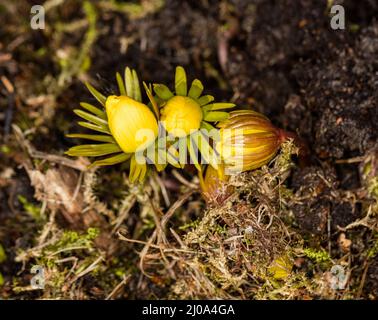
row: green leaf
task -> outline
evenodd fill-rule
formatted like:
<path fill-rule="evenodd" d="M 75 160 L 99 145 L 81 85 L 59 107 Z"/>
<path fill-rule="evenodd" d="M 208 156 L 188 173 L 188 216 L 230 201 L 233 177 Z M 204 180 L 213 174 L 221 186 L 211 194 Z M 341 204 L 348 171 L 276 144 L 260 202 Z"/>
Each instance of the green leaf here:
<path fill-rule="evenodd" d="M 186 73 L 183 67 L 179 66 L 177 68 L 176 66 L 175 81 L 175 89 L 176 95 L 185 96 L 187 95 L 187 82 Z"/>
<path fill-rule="evenodd" d="M 216 155 L 213 148 L 212 147 L 209 143 L 210 138 L 209 137 L 204 131 L 200 130 L 198 134 L 198 147 L 204 160 L 213 167 L 213 168 L 218 169 L 218 163 Z"/>
<path fill-rule="evenodd" d="M 116 74 L 116 78 L 118 86 L 120 93 L 120 95 L 125 95 L 126 97 L 126 91 L 123 79 L 122 78 L 122 77 L 118 71 Z"/>
<path fill-rule="evenodd" d="M 92 113 L 96 115 L 102 119 L 107 120 L 107 117 L 105 111 L 101 110 L 98 108 L 88 103 L 82 102 L 81 101 L 80 106 L 83 108 Z"/>
<path fill-rule="evenodd" d="M 147 171 L 147 165 L 145 164 L 143 165 L 141 165 L 141 169 L 139 175 L 139 181 L 140 183 L 143 182 L 144 179 L 146 175 Z"/>
<path fill-rule="evenodd" d="M 213 122 L 222 121 L 228 119 L 229 115 L 230 114 L 226 112 L 222 112 L 217 111 L 213 112 L 210 112 L 204 115 L 204 120 L 207 121 Z"/>
<path fill-rule="evenodd" d="M 153 108 L 153 110 L 157 119 L 159 119 L 160 116 L 159 109 L 158 105 L 152 93 L 150 88 L 149 88 L 145 82 L 143 82 L 143 85 L 145 89 L 147 95 L 150 101 Z"/>
<path fill-rule="evenodd" d="M 203 107 L 203 111 L 207 112 L 208 111 L 212 111 L 226 109 L 234 108 L 236 105 L 232 103 L 212 103 L 214 104 L 209 104 Z"/>
<path fill-rule="evenodd" d="M 102 166 L 106 166 L 118 164 L 128 160 L 131 156 L 131 154 L 121 153 L 114 156 L 93 162 L 89 167 Z"/>
<path fill-rule="evenodd" d="M 167 166 L 167 164 L 154 164 L 158 172 L 162 172 Z"/>
<path fill-rule="evenodd" d="M 196 79 L 192 82 L 188 95 L 188 96 L 194 99 L 195 99 L 199 98 L 202 93 L 204 89 L 203 85 L 200 80 Z"/>
<path fill-rule="evenodd" d="M 197 150 L 198 150 L 197 146 L 194 141 L 191 135 L 190 134 L 187 138 L 187 142 L 189 154 L 191 160 L 190 163 L 194 164 L 194 165 L 197 169 L 197 170 L 201 172 L 202 171 L 201 166 L 199 163 L 198 154 Z"/>
<path fill-rule="evenodd" d="M 175 143 L 175 144 L 170 147 L 173 153 L 172 154 L 176 155 L 178 159 L 179 165 L 180 163 L 181 168 L 184 168 L 187 163 L 188 157 L 188 139 L 186 139 L 190 136 L 186 136 L 178 139 Z"/>
<path fill-rule="evenodd" d="M 90 157 L 101 156 L 119 152 L 122 152 L 121 148 L 117 145 L 112 143 L 107 143 L 103 144 L 91 144 L 75 146 L 71 148 L 68 151 L 64 152 L 68 155 L 73 156 L 86 156 Z"/>
<path fill-rule="evenodd" d="M 77 115 L 82 118 L 99 126 L 102 127 L 108 128 L 108 123 L 107 121 L 96 116 L 92 114 L 85 111 L 79 109 L 75 109 L 74 112 Z"/>
<path fill-rule="evenodd" d="M 78 138 L 96 141 L 112 143 L 116 143 L 116 142 L 112 136 L 106 135 L 97 135 L 87 134 L 83 134 L 77 133 L 79 134 L 67 134 L 66 137 L 71 138 Z"/>
<path fill-rule="evenodd" d="M 140 86 L 139 81 L 137 74 L 135 70 L 132 70 L 133 82 L 133 96 L 136 101 L 142 102 L 142 98 Z"/>
<path fill-rule="evenodd" d="M 136 178 L 135 179 L 137 167 L 136 164 L 135 156 L 134 154 L 131 158 L 130 164 L 129 175 L 129 179 L 132 184 L 134 182 Z"/>
<path fill-rule="evenodd" d="M 126 89 L 126 93 L 128 97 L 133 98 L 133 92 L 134 94 L 133 87 L 134 85 L 132 73 L 131 69 L 128 67 L 126 67 L 125 72 L 125 79 Z"/>
<path fill-rule="evenodd" d="M 198 102 L 200 106 L 204 106 L 213 101 L 214 101 L 214 97 L 210 95 L 207 95 L 203 96 L 199 98 L 198 98 L 197 102 Z"/>
<path fill-rule="evenodd" d="M 177 168 L 183 168 L 185 165 L 186 164 L 182 165 L 179 163 L 179 159 L 177 155 L 177 150 L 175 148 L 171 147 L 167 150 L 167 159 L 168 163 Z"/>
<path fill-rule="evenodd" d="M 163 84 L 154 84 L 153 87 L 154 91 L 159 98 L 163 100 L 168 100 L 174 96 L 170 89 L 165 85 Z"/>
<path fill-rule="evenodd" d="M 143 181 L 147 171 L 147 166 L 145 163 L 143 164 L 138 163 L 134 154 L 131 158 L 130 166 L 129 179 L 131 183 L 135 183 L 138 179 L 140 183 L 141 182 Z"/>
<path fill-rule="evenodd" d="M 153 159 L 150 158 L 152 157 L 148 157 L 148 151 L 147 154 L 147 158 L 148 158 L 150 162 L 154 164 L 158 172 L 160 172 L 164 170 L 166 168 L 167 164 L 166 150 L 164 149 L 166 148 L 162 149 L 156 147 L 153 155 Z"/>
<path fill-rule="evenodd" d="M 203 129 L 207 130 L 208 131 L 216 130 L 214 126 L 213 127 L 210 123 L 203 121 L 202 120 L 200 128 Z"/>
<path fill-rule="evenodd" d="M 91 85 L 87 82 L 85 82 L 85 84 L 88 89 L 93 96 L 105 107 L 106 97 L 98 91 Z"/>
<path fill-rule="evenodd" d="M 96 131 L 103 133 L 105 133 L 111 135 L 109 129 L 101 126 L 95 125 L 96 124 L 80 121 L 79 120 L 78 124 L 83 127 Z"/>

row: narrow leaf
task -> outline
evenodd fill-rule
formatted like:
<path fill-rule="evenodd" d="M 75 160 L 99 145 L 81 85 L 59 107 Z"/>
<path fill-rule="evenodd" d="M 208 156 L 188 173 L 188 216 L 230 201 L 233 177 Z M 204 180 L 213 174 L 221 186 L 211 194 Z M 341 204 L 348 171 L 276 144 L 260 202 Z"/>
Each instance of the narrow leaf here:
<path fill-rule="evenodd" d="M 96 115 L 102 119 L 106 120 L 107 118 L 106 113 L 98 108 L 88 103 L 82 102 L 81 101 L 80 106 L 83 108 L 92 113 Z"/>
<path fill-rule="evenodd" d="M 108 128 L 102 127 L 99 126 L 92 123 L 80 121 L 79 120 L 78 124 L 83 127 L 96 131 L 103 133 L 105 133 L 111 135 L 111 134 Z"/>
<path fill-rule="evenodd" d="M 105 143 L 107 144 L 93 144 L 81 145 L 70 148 L 66 153 L 67 154 L 71 156 L 86 156 L 90 157 L 101 156 L 119 152 L 123 152 L 122 151 L 118 145 L 110 143 Z"/>
<path fill-rule="evenodd" d="M 132 70 L 133 82 L 133 96 L 136 101 L 142 102 L 142 98 L 140 86 L 139 81 L 137 74 L 135 70 Z"/>
<path fill-rule="evenodd" d="M 128 97 L 133 98 L 133 87 L 134 85 L 132 73 L 129 67 L 126 67 L 125 72 L 125 77 L 126 93 Z"/>
<path fill-rule="evenodd" d="M 223 121 L 227 119 L 228 119 L 229 115 L 230 114 L 226 112 L 222 112 L 217 111 L 213 112 L 210 112 L 204 115 L 204 120 L 206 121 L 215 122 L 219 121 Z"/>
<path fill-rule="evenodd" d="M 171 147 L 167 150 L 167 159 L 168 163 L 177 168 L 183 168 L 183 167 L 179 162 L 179 158 L 177 156 L 177 150 Z"/>
<path fill-rule="evenodd" d="M 207 163 L 211 165 L 213 168 L 218 169 L 218 160 L 214 151 L 212 147 L 209 143 L 209 138 L 205 133 L 204 131 L 200 130 L 198 136 L 199 137 L 198 142 L 198 147 L 201 153 L 201 155 Z"/>
<path fill-rule="evenodd" d="M 199 98 L 202 93 L 204 89 L 203 85 L 200 80 L 196 79 L 192 82 L 188 95 L 188 96 L 194 99 L 195 99 Z"/>
<path fill-rule="evenodd" d="M 177 68 L 176 66 L 175 81 L 175 89 L 176 95 L 185 96 L 187 95 L 187 82 L 186 73 L 183 67 L 179 66 Z"/>
<path fill-rule="evenodd" d="M 210 95 L 207 95 L 203 96 L 199 98 L 198 98 L 197 102 L 198 102 L 200 106 L 204 106 L 213 101 L 214 101 L 214 97 Z"/>
<path fill-rule="evenodd" d="M 171 91 L 166 85 L 162 84 L 154 84 L 153 87 L 154 91 L 159 98 L 163 100 L 168 100 L 173 97 L 173 93 Z"/>
<path fill-rule="evenodd" d="M 155 151 L 154 155 L 154 159 L 149 159 L 152 164 L 154 164 L 158 172 L 160 172 L 164 170 L 167 165 L 166 149 L 160 149 L 156 148 Z"/>
<path fill-rule="evenodd" d="M 106 97 L 93 87 L 90 83 L 86 82 L 85 84 L 88 89 L 93 96 L 105 107 Z"/>
<path fill-rule="evenodd" d="M 175 144 L 171 146 L 174 153 L 172 153 L 178 157 L 178 159 L 181 168 L 184 168 L 187 163 L 188 157 L 188 139 L 186 139 L 190 136 L 186 136 L 186 137 L 179 138 L 175 143 Z"/>
<path fill-rule="evenodd" d="M 89 167 L 102 166 L 114 165 L 120 163 L 121 163 L 129 159 L 131 155 L 130 154 L 122 153 L 111 157 L 93 162 Z"/>
<path fill-rule="evenodd" d="M 214 126 L 213 127 L 210 123 L 203 121 L 201 123 L 201 129 L 204 129 L 208 131 L 215 130 L 216 130 Z"/>
<path fill-rule="evenodd" d="M 99 126 L 107 128 L 108 127 L 108 123 L 107 121 L 96 116 L 92 114 L 85 111 L 79 109 L 75 109 L 74 112 L 77 115 L 82 118 Z"/>
<path fill-rule="evenodd" d="M 141 164 L 137 163 L 135 155 L 133 155 L 131 159 L 130 166 L 129 179 L 131 183 L 133 183 L 138 180 L 141 182 L 142 182 L 145 176 L 147 171 L 147 167 L 145 163 L 143 164 Z"/>
<path fill-rule="evenodd" d="M 135 180 L 134 179 L 134 177 L 136 173 L 136 163 L 135 156 L 134 154 L 131 158 L 130 164 L 129 175 L 129 179 L 132 184 Z"/>
<path fill-rule="evenodd" d="M 201 172 L 201 165 L 199 164 L 198 153 L 198 149 L 191 135 L 190 134 L 187 138 L 187 142 L 189 153 L 190 159 L 191 159 L 190 163 L 194 164 L 194 165 L 197 169 L 197 170 Z"/>
<path fill-rule="evenodd" d="M 78 138 L 96 141 L 112 143 L 116 143 L 116 142 L 112 136 L 106 135 L 101 135 L 83 134 L 67 134 L 66 137 L 71 138 Z"/>
<path fill-rule="evenodd" d="M 203 111 L 212 111 L 226 109 L 234 108 L 236 105 L 232 103 L 212 103 L 214 104 L 209 104 L 203 107 Z"/>
<path fill-rule="evenodd" d="M 117 71 L 116 76 L 116 78 L 118 86 L 120 93 L 120 95 L 126 95 L 126 91 L 124 82 L 121 75 Z"/>
<path fill-rule="evenodd" d="M 153 108 L 153 110 L 157 119 L 161 118 L 160 117 L 159 108 L 157 103 L 152 93 L 150 88 L 149 88 L 145 82 L 143 82 L 143 85 L 147 95 L 150 101 Z"/>
<path fill-rule="evenodd" d="M 147 165 L 145 164 L 143 165 L 139 165 L 140 167 L 139 177 L 139 181 L 140 183 L 143 182 L 144 179 L 146 175 L 147 171 Z"/>

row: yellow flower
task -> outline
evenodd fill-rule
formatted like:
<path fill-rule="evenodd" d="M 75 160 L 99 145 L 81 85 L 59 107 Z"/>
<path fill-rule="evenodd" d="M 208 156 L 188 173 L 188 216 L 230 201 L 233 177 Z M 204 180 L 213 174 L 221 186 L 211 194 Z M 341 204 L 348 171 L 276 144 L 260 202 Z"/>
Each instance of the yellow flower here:
<path fill-rule="evenodd" d="M 146 105 L 126 96 L 113 96 L 108 97 L 105 104 L 106 112 L 108 119 L 109 128 L 112 135 L 122 150 L 126 153 L 134 153 L 141 147 L 145 148 L 155 141 L 158 134 L 158 125 L 155 117 L 151 110 Z"/>
<path fill-rule="evenodd" d="M 78 145 L 70 148 L 65 153 L 71 156 L 82 156 L 91 157 L 97 159 L 90 166 L 107 166 L 129 161 L 129 179 L 131 183 L 137 181 L 142 182 L 148 171 L 148 165 L 144 152 L 145 148 L 153 144 L 158 134 L 158 125 L 155 116 L 159 117 L 157 106 L 147 86 L 146 91 L 151 103 L 154 114 L 146 105 L 142 103 L 142 97 L 137 73 L 129 68 L 125 68 L 124 78 L 117 72 L 116 78 L 120 95 L 105 96 L 88 83 L 86 85 L 88 89 L 91 93 L 101 105 L 100 107 L 84 102 L 80 103 L 81 109 L 75 109 L 74 112 L 85 121 L 79 121 L 78 124 L 83 127 L 90 129 L 93 133 L 76 133 L 67 135 L 68 137 L 89 140 L 101 143 L 94 143 Z"/>
<path fill-rule="evenodd" d="M 258 168 L 267 163 L 272 159 L 278 150 L 283 140 L 282 131 L 273 126 L 269 120 L 260 113 L 248 110 L 232 111 L 228 119 L 217 124 L 220 129 L 220 139 L 216 144 L 216 150 L 221 156 L 225 164 L 226 169 L 230 172 L 242 172 Z"/>
<path fill-rule="evenodd" d="M 173 136 L 179 145 L 175 144 L 168 149 L 168 162 L 173 165 L 183 167 L 188 163 L 194 164 L 198 171 L 202 171 L 202 164 L 210 163 L 215 168 L 217 168 L 217 158 L 212 145 L 211 132 L 218 132 L 211 123 L 215 123 L 227 119 L 229 115 L 226 110 L 234 107 L 234 103 L 215 103 L 212 95 L 202 95 L 204 88 L 200 80 L 194 79 L 189 87 L 188 85 L 186 73 L 183 67 L 177 66 L 175 74 L 174 91 L 171 91 L 165 84 L 154 84 L 153 88 L 156 95 L 151 100 L 151 104 L 155 100 L 160 111 L 162 123 L 169 135 Z M 182 146 L 185 141 L 188 157 L 182 151 L 178 157 L 177 153 L 177 146 Z M 150 97 L 149 90 L 145 90 Z"/>
<path fill-rule="evenodd" d="M 183 137 L 189 135 L 192 130 L 197 130 L 201 128 L 208 130 L 215 129 L 209 122 L 216 122 L 224 120 L 228 118 L 228 112 L 222 110 L 233 108 L 236 105 L 232 103 L 214 103 L 214 97 L 210 95 L 202 95 L 204 88 L 200 80 L 194 79 L 188 91 L 188 86 L 186 73 L 183 67 L 177 66 L 175 74 L 175 89 L 174 94 L 169 88 L 163 84 L 154 84 L 153 86 L 159 106 L 162 108 L 161 113 L 162 119 L 165 123 L 165 127 L 168 132 L 174 136 L 179 137 Z"/>
<path fill-rule="evenodd" d="M 174 96 L 169 100 L 161 111 L 161 119 L 164 126 L 168 133 L 176 137 L 183 137 L 200 128 L 201 123 L 203 116 L 202 111 L 200 105 L 196 101 L 189 97 L 179 96 Z"/>

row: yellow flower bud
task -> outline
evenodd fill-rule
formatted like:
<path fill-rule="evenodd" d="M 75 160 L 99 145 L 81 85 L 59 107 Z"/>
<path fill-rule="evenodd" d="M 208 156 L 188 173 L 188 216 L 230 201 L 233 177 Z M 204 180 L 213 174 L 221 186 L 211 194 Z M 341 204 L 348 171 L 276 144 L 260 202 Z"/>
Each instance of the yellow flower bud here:
<path fill-rule="evenodd" d="M 234 187 L 228 184 L 229 176 L 225 175 L 223 165 L 219 166 L 218 170 L 214 169 L 211 165 L 208 165 L 206 171 L 204 179 L 203 180 L 202 173 L 199 174 L 201 188 L 202 190 L 202 195 L 208 204 L 215 205 L 222 205 L 227 198 L 234 192 Z"/>
<path fill-rule="evenodd" d="M 176 137 L 183 137 L 190 134 L 191 130 L 196 130 L 200 128 L 201 123 L 203 116 L 202 111 L 200 105 L 196 101 L 189 97 L 181 96 L 174 96 L 168 100 L 165 106 L 161 111 L 161 119 L 164 126 L 168 133 L 169 133 Z"/>
<path fill-rule="evenodd" d="M 229 119 L 221 122 L 217 125 L 220 129 L 220 140 L 216 144 L 216 148 L 225 164 L 226 169 L 232 172 L 242 172 L 258 168 L 267 163 L 274 157 L 284 139 L 282 131 L 273 126 L 269 120 L 261 114 L 250 110 L 231 111 Z"/>
<path fill-rule="evenodd" d="M 139 148 L 146 147 L 155 141 L 158 134 L 158 125 L 155 117 L 151 110 L 146 105 L 139 102 L 126 96 L 108 96 L 105 104 L 110 132 L 124 153 L 135 153 Z"/>

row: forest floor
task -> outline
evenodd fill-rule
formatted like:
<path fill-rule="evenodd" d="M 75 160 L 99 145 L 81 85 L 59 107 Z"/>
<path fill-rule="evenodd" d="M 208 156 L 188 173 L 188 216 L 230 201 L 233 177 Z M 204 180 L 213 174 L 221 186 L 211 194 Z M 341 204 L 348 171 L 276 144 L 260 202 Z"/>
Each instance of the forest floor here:
<path fill-rule="evenodd" d="M 30 26 L 30 8 L 34 1 L 0 1 L 0 219 L 0 297 L 6 299 L 167 299 L 203 298 L 246 299 L 378 299 L 378 20 L 378 5 L 376 1 L 247 0 L 195 1 L 149 0 L 127 3 L 119 1 L 45 1 L 46 24 L 44 30 L 32 30 Z M 299 166 L 293 145 L 287 143 L 268 167 L 232 177 L 233 195 L 221 206 L 207 206 L 200 193 L 197 178 L 190 167 L 182 173 L 172 168 L 160 174 L 151 174 L 143 186 L 129 184 L 123 164 L 94 170 L 86 170 L 87 159 L 68 158 L 63 152 L 76 143 L 64 135 L 79 130 L 73 110 L 82 101 L 93 101 L 82 82 L 89 81 L 108 95 L 116 89 L 115 73 L 123 71 L 126 66 L 135 68 L 144 81 L 172 84 L 176 65 L 184 65 L 190 79 L 198 78 L 205 84 L 206 92 L 216 96 L 218 101 L 232 101 L 240 107 L 256 110 L 268 116 L 276 126 L 298 133 L 305 140 L 311 151 L 310 162 L 305 166 Z M 346 30 L 333 30 L 330 26 L 330 5 L 341 3 L 346 11 Z M 31 286 L 33 266 L 42 266 L 45 278 L 44 290 Z"/>

